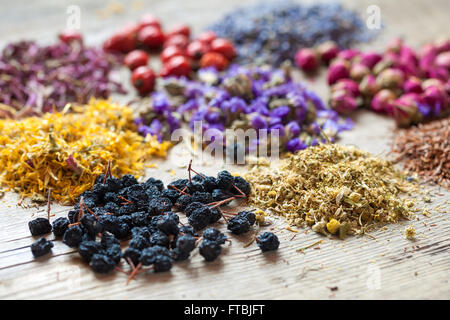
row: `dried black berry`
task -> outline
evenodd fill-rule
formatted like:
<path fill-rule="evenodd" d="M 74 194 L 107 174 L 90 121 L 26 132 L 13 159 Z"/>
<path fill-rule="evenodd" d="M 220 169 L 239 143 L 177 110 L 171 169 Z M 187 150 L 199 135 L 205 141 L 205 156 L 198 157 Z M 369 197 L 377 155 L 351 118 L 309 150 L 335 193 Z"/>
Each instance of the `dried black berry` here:
<path fill-rule="evenodd" d="M 192 214 L 192 212 L 195 210 L 199 209 L 208 208 L 206 205 L 200 202 L 190 202 L 186 207 L 184 211 L 187 218 L 188 217 Z"/>
<path fill-rule="evenodd" d="M 131 239 L 129 243 L 129 246 L 136 249 L 141 250 L 150 246 L 150 244 L 149 240 L 144 237 L 140 235 L 137 235 Z"/>
<path fill-rule="evenodd" d="M 104 202 L 107 203 L 114 203 L 118 204 L 123 201 L 118 197 L 118 195 L 116 193 L 112 192 L 107 192 L 104 196 Z"/>
<path fill-rule="evenodd" d="M 134 227 L 135 226 L 144 226 L 148 225 L 149 221 L 150 221 L 150 217 L 148 213 L 144 211 L 139 211 L 141 212 L 135 212 L 131 215 Z"/>
<path fill-rule="evenodd" d="M 235 176 L 234 179 L 234 186 L 236 186 L 240 190 L 247 196 L 250 194 L 251 188 L 250 184 L 243 178 L 240 176 Z M 236 194 L 240 194 L 238 190 L 237 191 L 234 187 L 230 190 L 232 191 Z"/>
<path fill-rule="evenodd" d="M 78 248 L 78 252 L 83 259 L 89 263 L 91 259 L 94 254 L 100 253 L 104 253 L 103 251 L 103 247 L 101 243 L 94 241 L 85 241 L 81 242 Z"/>
<path fill-rule="evenodd" d="M 71 227 L 67 229 L 63 236 L 63 243 L 70 247 L 77 247 L 81 243 L 83 234 L 82 230 L 80 226 L 76 225 Z"/>
<path fill-rule="evenodd" d="M 80 221 L 83 227 L 85 228 L 86 232 L 92 236 L 94 236 L 102 232 L 104 228 L 102 223 L 100 223 L 97 219 L 97 218 L 90 214 L 84 214 Z"/>
<path fill-rule="evenodd" d="M 221 232 L 217 229 L 213 228 L 208 228 L 204 230 L 202 236 L 204 239 L 214 241 L 220 244 L 224 244 L 227 239 L 227 237 Z"/>
<path fill-rule="evenodd" d="M 231 232 L 238 235 L 241 234 L 245 233 L 249 231 L 251 226 L 250 223 L 246 217 L 240 216 L 236 216 L 229 220 L 227 227 Z"/>
<path fill-rule="evenodd" d="M 119 217 L 114 216 L 110 215 L 105 215 L 100 218 L 102 224 L 104 228 L 104 230 L 108 231 L 112 233 L 118 232 L 118 231 L 120 228 L 120 224 Z"/>
<path fill-rule="evenodd" d="M 213 202 L 213 199 L 210 193 L 206 192 L 194 192 L 192 196 L 192 201 L 196 202 L 200 202 L 206 204 Z"/>
<path fill-rule="evenodd" d="M 124 239 L 128 237 L 130 233 L 130 229 L 131 229 L 129 225 L 125 223 L 121 223 L 120 222 L 119 227 L 116 231 L 111 231 L 117 239 Z"/>
<path fill-rule="evenodd" d="M 105 254 L 111 258 L 115 263 L 117 265 L 122 257 L 122 254 L 120 245 L 116 244 L 114 244 L 112 245 L 106 249 Z"/>
<path fill-rule="evenodd" d="M 187 206 L 193 202 L 193 200 L 192 196 L 182 194 L 177 200 L 175 204 L 176 208 L 181 211 L 184 211 Z"/>
<path fill-rule="evenodd" d="M 187 186 L 187 189 L 184 191 L 190 194 L 192 194 L 196 192 L 203 192 L 205 191 L 202 184 L 197 182 L 192 181 L 194 182 L 190 183 L 189 183 L 185 186 Z"/>
<path fill-rule="evenodd" d="M 218 209 L 219 208 L 212 208 L 211 210 L 210 208 L 211 214 L 209 224 L 212 224 L 218 221 L 222 218 L 222 216 Z"/>
<path fill-rule="evenodd" d="M 123 258 L 129 263 L 127 258 L 131 259 L 131 260 L 135 266 L 139 263 L 140 258 L 141 254 L 141 250 L 139 250 L 135 248 L 130 247 L 126 249 L 123 254 Z"/>
<path fill-rule="evenodd" d="M 172 203 L 169 198 L 161 197 L 159 198 L 154 198 L 150 199 L 149 204 L 148 210 L 149 214 L 153 216 L 162 214 L 165 212 L 170 211 L 172 206 Z"/>
<path fill-rule="evenodd" d="M 160 246 L 157 245 L 149 248 L 145 248 L 141 253 L 139 260 L 145 267 L 154 263 L 157 256 L 170 256 L 170 252 L 166 247 Z"/>
<path fill-rule="evenodd" d="M 28 222 L 29 229 L 32 235 L 35 236 L 46 234 L 51 232 L 52 228 L 52 227 L 48 219 L 44 218 L 37 218 L 33 220 Z"/>
<path fill-rule="evenodd" d="M 104 208 L 106 211 L 107 212 L 115 214 L 119 212 L 120 208 L 121 207 L 117 204 L 113 202 L 107 202 Z"/>
<path fill-rule="evenodd" d="M 175 248 L 171 251 L 172 257 L 175 261 L 183 261 L 188 259 L 190 255 L 190 252 L 186 252 L 179 249 L 179 248 Z"/>
<path fill-rule="evenodd" d="M 274 234 L 270 232 L 265 232 L 256 238 L 259 248 L 264 252 L 268 251 L 277 250 L 279 246 L 279 242 L 278 237 Z"/>
<path fill-rule="evenodd" d="M 189 180 L 187 179 L 179 179 L 174 181 L 169 184 L 168 184 L 167 188 L 170 189 L 171 189 L 170 186 L 173 186 L 180 190 L 183 190 L 185 186 L 186 187 L 189 182 Z"/>
<path fill-rule="evenodd" d="M 170 243 L 170 241 L 167 235 L 164 233 L 160 231 L 156 231 L 151 235 L 149 240 L 151 246 L 162 246 L 168 248 Z"/>
<path fill-rule="evenodd" d="M 198 235 L 191 226 L 181 226 L 179 232 L 180 230 L 180 233 L 184 234 L 188 234 L 192 236 L 197 237 Z"/>
<path fill-rule="evenodd" d="M 216 180 L 216 178 L 209 176 L 208 176 L 203 179 L 204 180 L 199 181 L 202 185 L 205 191 L 211 193 L 213 190 L 218 188 Z"/>
<path fill-rule="evenodd" d="M 31 250 L 34 257 L 39 257 L 44 255 L 50 252 L 53 246 L 54 246 L 52 242 L 45 239 L 45 238 L 41 238 L 35 242 L 31 245 Z"/>
<path fill-rule="evenodd" d="M 182 235 L 184 236 L 179 236 L 176 241 L 176 248 L 183 252 L 190 252 L 195 249 L 195 243 L 196 241 L 194 237 L 190 235 Z"/>
<path fill-rule="evenodd" d="M 234 177 L 227 171 L 224 170 L 224 171 L 219 172 L 216 181 L 218 188 L 223 190 L 227 191 L 231 189 L 234 181 Z"/>
<path fill-rule="evenodd" d="M 138 235 L 143 237 L 147 239 L 149 239 L 151 235 L 151 234 L 147 227 L 134 227 L 131 229 L 131 233 L 132 237 L 138 236 Z"/>
<path fill-rule="evenodd" d="M 64 217 L 60 217 L 55 220 L 52 225 L 53 232 L 56 238 L 57 237 L 62 237 L 67 229 L 70 223 L 69 219 Z"/>
<path fill-rule="evenodd" d="M 256 221 L 256 217 L 254 213 L 250 211 L 240 211 L 242 212 L 238 212 L 238 216 L 240 216 L 246 218 L 249 222 L 251 226 L 255 224 Z"/>
<path fill-rule="evenodd" d="M 222 249 L 220 244 L 214 241 L 208 240 L 203 240 L 199 247 L 199 251 L 206 261 L 214 261 L 220 254 Z"/>
<path fill-rule="evenodd" d="M 157 224 L 158 229 L 162 231 L 168 235 L 176 235 L 179 233 L 178 222 L 179 222 L 178 215 L 176 219 L 173 215 L 174 213 L 171 214 L 167 214 L 162 216 L 158 219 Z"/>
<path fill-rule="evenodd" d="M 105 248 L 109 247 L 115 244 L 119 244 L 120 246 L 120 241 L 112 234 L 108 232 L 104 232 L 103 234 L 102 232 L 101 243 L 104 248 Z"/>
<path fill-rule="evenodd" d="M 154 260 L 153 264 L 154 268 L 154 272 L 164 272 L 168 271 L 172 268 L 173 262 L 171 258 L 171 257 L 164 255 L 157 255 Z"/>
<path fill-rule="evenodd" d="M 176 203 L 177 199 L 180 197 L 180 193 L 177 191 L 173 189 L 164 189 L 161 194 L 162 196 L 170 199 L 172 203 Z"/>
<path fill-rule="evenodd" d="M 124 188 L 137 184 L 139 184 L 138 183 L 137 179 L 133 176 L 129 174 L 126 174 L 119 179 L 121 187 Z"/>
<path fill-rule="evenodd" d="M 91 258 L 91 260 L 89 264 L 93 271 L 98 273 L 102 273 L 104 274 L 109 272 L 113 270 L 116 264 L 115 261 L 108 256 L 104 254 L 94 254 Z"/>
<path fill-rule="evenodd" d="M 219 201 L 227 199 L 233 196 L 230 192 L 222 190 L 223 189 L 214 189 L 211 195 L 212 195 L 213 201 Z"/>
<path fill-rule="evenodd" d="M 70 222 L 70 223 L 74 223 L 78 221 L 78 217 L 79 211 L 77 210 L 71 210 L 69 211 L 67 216 Z"/>
<path fill-rule="evenodd" d="M 192 211 L 192 212 L 188 218 L 188 221 L 191 226 L 197 231 L 202 229 L 206 227 L 209 223 L 211 219 L 211 209 L 205 206 L 204 208 L 198 208 Z"/>
<path fill-rule="evenodd" d="M 144 185 L 149 186 L 156 186 L 160 192 L 161 191 L 164 189 L 164 185 L 162 181 L 160 180 L 155 179 L 151 177 L 144 183 Z"/>

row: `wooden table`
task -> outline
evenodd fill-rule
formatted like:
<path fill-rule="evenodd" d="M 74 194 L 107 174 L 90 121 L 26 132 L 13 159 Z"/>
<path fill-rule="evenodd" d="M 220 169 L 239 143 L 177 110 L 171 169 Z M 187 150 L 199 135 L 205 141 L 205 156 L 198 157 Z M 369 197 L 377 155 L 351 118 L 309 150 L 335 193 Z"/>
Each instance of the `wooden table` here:
<path fill-rule="evenodd" d="M 36 216 L 46 216 L 45 208 L 22 208 L 17 206 L 17 194 L 6 194 L 0 203 L 0 298 L 7 299 L 253 299 L 450 299 L 450 255 L 449 192 L 432 186 L 433 202 L 427 205 L 432 215 L 428 218 L 419 215 L 418 220 L 388 226 L 373 233 L 374 239 L 367 237 L 351 237 L 344 241 L 328 239 L 302 229 L 297 233 L 286 230 L 283 219 L 272 218 L 273 226 L 282 243 L 277 253 L 262 254 L 255 243 L 244 248 L 251 234 L 241 237 L 231 236 L 232 246 L 225 245 L 224 253 L 214 263 L 206 263 L 197 251 L 188 262 L 177 263 L 170 272 L 161 274 L 141 274 L 126 287 L 126 275 L 117 272 L 107 276 L 95 275 L 73 250 L 56 240 L 52 256 L 33 259 L 29 246 L 34 240 L 29 233 L 27 222 Z M 121 7 L 107 2 L 42 0 L 38 3 L 16 0 L 2 3 L 3 18 L 0 22 L 0 48 L 7 42 L 24 38 L 38 40 L 43 43 L 52 41 L 58 31 L 64 28 L 67 6 L 76 3 L 82 10 L 82 30 L 89 44 L 99 43 L 124 23 L 135 20 L 144 12 L 155 12 L 168 26 L 179 21 L 191 22 L 196 33 L 232 7 L 241 3 L 236 0 L 203 2 L 199 0 L 183 1 L 156 0 L 143 2 L 135 1 Z M 449 36 L 450 3 L 446 0 L 422 1 L 370 1 L 344 1 L 365 16 L 367 5 L 375 4 L 380 7 L 385 27 L 377 41 L 363 47 L 381 49 L 392 36 L 403 36 L 410 45 L 417 46 L 442 34 Z M 354 145 L 384 157 L 389 150 L 394 131 L 394 124 L 390 119 L 367 112 L 360 112 L 354 116 L 356 128 L 343 134 L 340 143 Z M 180 144 L 173 149 L 167 161 L 155 161 L 160 164 L 158 169 L 149 169 L 147 176 L 156 176 L 167 182 L 173 179 L 186 176 L 186 168 L 181 168 L 180 164 L 186 164 L 191 157 Z M 194 160 L 194 165 L 204 172 L 215 173 L 220 165 L 212 161 L 201 162 Z M 327 99 L 327 91 L 323 74 L 310 86 Z M 412 222 L 418 233 L 416 241 L 405 240 L 403 231 Z M 52 205 L 53 219 L 66 214 L 68 208 Z M 300 253 L 295 250 L 319 240 L 325 240 L 319 245 Z M 176 175 L 170 175 L 169 169 L 175 169 Z M 246 168 L 232 168 L 233 171 L 242 171 Z M 441 205 L 445 209 L 435 210 L 436 205 Z M 225 230 L 225 226 L 219 224 L 219 228 Z"/>

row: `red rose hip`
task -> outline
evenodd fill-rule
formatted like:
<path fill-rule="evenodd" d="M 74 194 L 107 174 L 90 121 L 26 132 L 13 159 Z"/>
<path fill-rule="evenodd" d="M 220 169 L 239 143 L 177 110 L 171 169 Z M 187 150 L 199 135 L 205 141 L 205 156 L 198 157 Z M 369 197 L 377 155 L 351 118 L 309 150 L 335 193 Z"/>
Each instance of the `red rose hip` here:
<path fill-rule="evenodd" d="M 132 72 L 131 81 L 134 87 L 136 88 L 140 95 L 145 95 L 153 91 L 155 84 L 156 78 L 154 73 L 153 70 L 146 66 L 141 66 L 137 68 Z"/>
<path fill-rule="evenodd" d="M 174 46 L 170 46 L 168 47 L 167 47 L 161 52 L 160 57 L 161 61 L 164 63 L 168 62 L 170 59 L 176 56 L 186 56 L 186 52 L 184 49 Z"/>
<path fill-rule="evenodd" d="M 188 76 L 191 70 L 189 59 L 183 56 L 174 56 L 164 64 L 163 68 L 160 74 L 162 76 Z"/>
<path fill-rule="evenodd" d="M 195 40 L 188 45 L 187 49 L 187 53 L 190 58 L 195 59 L 200 59 L 203 55 L 209 51 L 209 46 L 205 43 L 198 40 Z"/>
<path fill-rule="evenodd" d="M 222 54 L 223 56 L 229 60 L 233 59 L 236 55 L 236 53 L 235 49 L 233 45 L 229 40 L 222 38 L 217 38 L 211 42 L 211 51 Z"/>
<path fill-rule="evenodd" d="M 168 37 L 178 34 L 180 34 L 186 36 L 188 39 L 190 36 L 190 28 L 188 25 L 184 24 L 180 24 L 171 28 L 167 33 Z"/>
<path fill-rule="evenodd" d="M 147 53 L 145 51 L 141 50 L 133 50 L 126 55 L 124 59 L 124 63 L 130 70 L 134 70 L 138 67 L 147 65 L 149 57 Z"/>
<path fill-rule="evenodd" d="M 137 37 L 139 42 L 149 49 L 156 49 L 161 48 L 164 43 L 165 39 L 165 37 L 160 28 L 152 26 L 147 26 L 140 30 Z"/>
<path fill-rule="evenodd" d="M 204 55 L 203 56 L 200 61 L 200 67 L 203 68 L 210 67 L 214 67 L 219 71 L 221 71 L 225 69 L 228 65 L 228 59 L 221 54 L 216 52 L 209 52 Z"/>

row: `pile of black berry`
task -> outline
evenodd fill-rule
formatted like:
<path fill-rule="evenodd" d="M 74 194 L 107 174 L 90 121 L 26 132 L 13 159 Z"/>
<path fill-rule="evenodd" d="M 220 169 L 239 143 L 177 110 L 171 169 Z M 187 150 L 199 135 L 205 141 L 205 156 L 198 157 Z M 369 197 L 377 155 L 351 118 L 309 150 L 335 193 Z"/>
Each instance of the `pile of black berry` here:
<path fill-rule="evenodd" d="M 130 279 L 144 266 L 151 266 L 155 272 L 169 271 L 174 261 L 187 260 L 199 242 L 199 252 L 206 261 L 214 261 L 220 254 L 224 243 L 228 240 L 225 234 L 214 228 L 205 228 L 223 218 L 228 224 L 228 230 L 235 234 L 247 233 L 255 223 L 256 217 L 251 211 L 244 211 L 234 214 L 222 209 L 233 200 L 245 199 L 250 193 L 250 184 L 240 176 L 233 176 L 227 171 L 220 171 L 217 177 L 207 176 L 197 173 L 191 180 L 191 171 L 196 173 L 189 165 L 189 179 L 177 179 L 165 187 L 162 181 L 150 177 L 145 183 L 138 183 L 135 177 L 128 175 L 118 178 L 102 175 L 98 177 L 92 189 L 81 194 L 73 209 L 68 214 L 68 218 L 61 217 L 55 220 L 52 226 L 46 218 L 38 218 L 28 223 L 33 236 L 45 234 L 52 231 L 56 237 L 62 237 L 62 242 L 71 247 L 77 247 L 80 255 L 96 273 L 107 273 L 115 269 L 122 271 L 117 265 L 123 258 L 131 267 Z M 279 243 L 277 237 L 273 234 L 267 232 L 255 239 L 262 251 L 277 250 Z M 54 243 L 42 238 L 32 245 L 32 251 L 35 256 L 41 256 L 51 251 Z M 182 225 L 177 212 L 184 212 L 189 225 Z M 121 241 L 128 241 L 128 248 L 121 251 Z"/>

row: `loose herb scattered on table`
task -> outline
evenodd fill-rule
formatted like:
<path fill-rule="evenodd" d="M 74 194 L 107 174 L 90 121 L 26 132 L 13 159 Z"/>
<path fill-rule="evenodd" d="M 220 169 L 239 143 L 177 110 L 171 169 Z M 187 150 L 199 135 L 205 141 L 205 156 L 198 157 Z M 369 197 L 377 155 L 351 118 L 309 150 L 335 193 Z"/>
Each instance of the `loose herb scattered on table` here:
<path fill-rule="evenodd" d="M 39 115 L 47 112 L 60 111 L 70 102 L 83 104 L 88 102 L 91 97 L 102 98 L 108 98 L 112 92 L 125 93 L 120 83 L 113 80 L 111 76 L 111 69 L 118 64 L 117 58 L 100 49 L 84 46 L 81 41 L 60 42 L 46 46 L 42 46 L 32 41 L 22 41 L 9 44 L 4 48 L 0 57 L 0 118 L 20 118 L 28 116 Z"/>
<path fill-rule="evenodd" d="M 413 189 L 413 187 L 402 173 L 396 170 L 391 162 L 380 159 L 356 148 L 330 144 L 322 144 L 286 156 L 277 167 L 261 166 L 254 167 L 243 176 L 252 184 L 252 192 L 250 196 L 250 201 L 253 205 L 269 209 L 274 213 L 285 217 L 288 223 L 299 227 L 310 226 L 314 232 L 326 234 L 335 234 L 343 239 L 348 234 L 363 234 L 380 225 L 410 218 L 412 213 L 413 202 L 399 196 L 403 193 Z"/>
<path fill-rule="evenodd" d="M 67 106 L 61 113 L 48 113 L 41 117 L 29 117 L 20 121 L 7 119 L 0 121 L 0 166 L 2 170 L 0 177 L 0 183 L 23 196 L 39 201 L 46 201 L 50 188 L 52 198 L 63 203 L 73 203 L 81 193 L 91 188 L 97 176 L 109 166 L 112 173 L 118 176 L 125 174 L 141 175 L 145 168 L 144 162 L 154 156 L 164 156 L 171 144 L 167 142 L 158 142 L 156 137 L 148 136 L 144 138 L 135 132 L 131 109 L 105 100 L 92 100 L 87 106 Z"/>
<path fill-rule="evenodd" d="M 404 129 L 398 132 L 395 138 L 392 150 L 397 157 L 397 161 L 401 161 L 406 169 L 418 174 L 422 178 L 428 181 L 432 181 L 450 190 L 450 118 L 438 120 L 425 124 L 420 124 L 416 127 L 412 127 L 408 129 Z"/>

